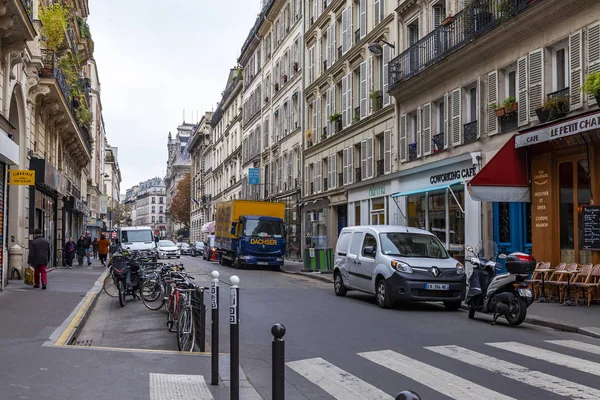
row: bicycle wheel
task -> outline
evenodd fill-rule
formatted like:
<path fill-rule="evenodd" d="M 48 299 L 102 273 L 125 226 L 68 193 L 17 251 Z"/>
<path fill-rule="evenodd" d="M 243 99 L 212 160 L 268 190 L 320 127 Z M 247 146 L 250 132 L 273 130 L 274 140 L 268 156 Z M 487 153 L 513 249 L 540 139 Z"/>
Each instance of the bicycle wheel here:
<path fill-rule="evenodd" d="M 119 295 L 118 289 L 114 282 L 112 275 L 113 274 L 109 274 L 105 279 L 103 285 L 103 289 L 105 293 L 109 296 L 114 298 L 119 296 L 117 295 Z"/>
<path fill-rule="evenodd" d="M 177 325 L 178 341 L 178 345 L 179 351 L 192 352 L 194 348 L 195 337 L 194 326 L 192 311 L 190 308 L 186 308 L 180 312 Z"/>
<path fill-rule="evenodd" d="M 158 280 L 145 280 L 142 285 L 140 289 L 140 295 L 142 302 L 147 308 L 151 310 L 156 311 L 162 308 L 165 303 L 164 296 L 164 291 L 162 286 Z"/>
<path fill-rule="evenodd" d="M 118 284 L 119 303 L 120 303 L 121 307 L 123 307 L 125 306 L 126 298 L 126 293 L 124 283 L 123 281 L 119 281 Z"/>

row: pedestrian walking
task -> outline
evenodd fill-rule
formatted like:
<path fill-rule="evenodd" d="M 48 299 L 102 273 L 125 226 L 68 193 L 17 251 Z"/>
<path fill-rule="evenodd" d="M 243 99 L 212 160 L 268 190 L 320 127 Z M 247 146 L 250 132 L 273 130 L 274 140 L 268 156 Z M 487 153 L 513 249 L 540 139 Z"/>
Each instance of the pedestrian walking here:
<path fill-rule="evenodd" d="M 40 278 L 41 276 L 42 289 L 46 291 L 47 285 L 47 265 L 50 259 L 50 244 L 48 240 L 44 239 L 40 229 L 35 229 L 34 234 L 34 240 L 29 243 L 28 265 L 34 267 L 34 288 L 40 288 Z"/>
<path fill-rule="evenodd" d="M 93 242 L 92 240 L 93 251 L 93 255 L 94 259 L 97 259 L 98 257 L 98 239 L 96 238 L 94 238 Z"/>
<path fill-rule="evenodd" d="M 80 267 L 83 266 L 84 259 L 87 250 L 85 236 L 83 235 L 82 234 L 77 243 L 77 252 L 78 264 Z"/>
<path fill-rule="evenodd" d="M 65 244 L 64 248 L 65 260 L 65 267 L 71 269 L 72 269 L 72 266 L 76 251 L 76 245 L 72 237 L 69 237 L 69 239 Z"/>
<path fill-rule="evenodd" d="M 100 262 L 101 262 L 103 266 L 106 266 L 107 256 L 109 252 L 109 248 L 111 244 L 104 234 L 103 235 L 102 233 L 101 238 L 98 242 L 98 250 Z"/>
<path fill-rule="evenodd" d="M 91 258 L 93 255 L 93 246 L 94 245 L 90 244 L 87 249 L 86 255 L 87 257 L 87 264 L 89 268 L 91 264 Z"/>

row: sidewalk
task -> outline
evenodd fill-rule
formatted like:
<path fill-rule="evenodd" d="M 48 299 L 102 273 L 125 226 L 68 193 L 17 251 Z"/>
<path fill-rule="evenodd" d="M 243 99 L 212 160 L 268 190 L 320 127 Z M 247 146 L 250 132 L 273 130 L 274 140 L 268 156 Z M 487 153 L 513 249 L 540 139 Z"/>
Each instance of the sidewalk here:
<path fill-rule="evenodd" d="M 333 276 L 332 272 L 321 272 L 317 271 L 313 272 L 308 272 L 304 271 L 304 266 L 303 262 L 290 260 L 286 259 L 282 268 L 280 269 L 284 272 L 292 274 L 297 274 L 317 280 L 329 283 L 333 283 Z"/>
<path fill-rule="evenodd" d="M 12 281 L 0 295 L 0 359 L 5 360 L 0 366 L 2 399 L 112 399 L 117 398 L 150 399 L 150 392 L 169 390 L 187 383 L 210 380 L 210 357 L 204 354 L 168 354 L 137 351 L 123 351 L 73 346 L 55 346 L 54 342 L 71 323 L 70 316 L 74 316 L 86 300 L 86 295 L 105 270 L 95 259 L 90 270 L 87 266 L 70 269 L 59 268 L 48 273 L 48 290 L 35 289 L 19 281 Z M 228 399 L 228 390 L 222 385 L 209 388 L 215 399 Z M 131 335 L 131 347 L 135 347 L 135 335 Z"/>

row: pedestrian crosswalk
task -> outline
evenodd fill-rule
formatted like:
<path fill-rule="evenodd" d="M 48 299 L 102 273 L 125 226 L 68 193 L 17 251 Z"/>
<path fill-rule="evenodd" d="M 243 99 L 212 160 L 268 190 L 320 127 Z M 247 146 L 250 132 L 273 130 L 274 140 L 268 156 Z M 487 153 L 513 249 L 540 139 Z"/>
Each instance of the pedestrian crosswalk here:
<path fill-rule="evenodd" d="M 587 356 L 600 360 L 600 346 L 575 340 L 547 340 L 540 343 L 541 347 L 515 342 L 502 342 L 486 343 L 482 352 L 455 345 L 429 346 L 423 348 L 423 358 L 435 366 L 392 349 L 357 353 L 365 363 L 351 365 L 353 370 L 367 371 L 374 364 L 407 378 L 396 393 L 387 393 L 378 388 L 376 382 L 364 380 L 322 358 L 313 358 L 287 362 L 288 367 L 336 399 L 353 400 L 384 400 L 392 399 L 401 390 L 425 387 L 440 394 L 440 398 L 491 400 L 542 398 L 600 399 L 600 381 L 593 376 L 600 376 L 600 363 L 588 360 Z M 514 385 L 491 384 L 496 378 L 514 380 Z M 459 375 L 468 368 L 470 372 L 468 379 Z M 365 373 L 373 381 L 374 373 Z M 473 367 L 482 372 L 473 374 Z M 484 353 L 490 350 L 496 357 Z M 565 352 L 577 353 L 577 357 Z M 441 369 L 441 365 L 453 367 Z"/>

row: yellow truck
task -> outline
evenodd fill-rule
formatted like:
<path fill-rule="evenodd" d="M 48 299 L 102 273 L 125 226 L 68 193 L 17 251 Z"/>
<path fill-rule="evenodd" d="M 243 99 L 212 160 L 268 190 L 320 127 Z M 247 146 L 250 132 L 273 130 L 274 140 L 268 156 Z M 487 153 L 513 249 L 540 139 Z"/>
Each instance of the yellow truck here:
<path fill-rule="evenodd" d="M 284 223 L 285 204 L 278 202 L 267 202 L 243 200 L 231 200 L 217 204 L 215 226 L 215 243 L 217 250 L 217 256 L 221 265 L 232 265 L 237 268 L 245 266 L 266 266 L 277 270 L 283 265 L 286 246 L 286 239 Z"/>

